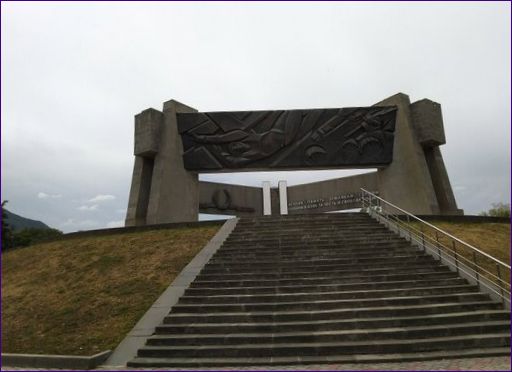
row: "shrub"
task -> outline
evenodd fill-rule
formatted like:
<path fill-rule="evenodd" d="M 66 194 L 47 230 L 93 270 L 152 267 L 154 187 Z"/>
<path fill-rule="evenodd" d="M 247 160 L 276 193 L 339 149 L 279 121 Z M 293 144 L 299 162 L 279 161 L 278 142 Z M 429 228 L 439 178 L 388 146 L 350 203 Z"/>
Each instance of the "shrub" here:
<path fill-rule="evenodd" d="M 499 203 L 494 203 L 492 204 L 492 208 L 479 214 L 482 216 L 503 217 L 511 218 L 510 217 L 510 204 L 501 203 L 501 202 Z"/>

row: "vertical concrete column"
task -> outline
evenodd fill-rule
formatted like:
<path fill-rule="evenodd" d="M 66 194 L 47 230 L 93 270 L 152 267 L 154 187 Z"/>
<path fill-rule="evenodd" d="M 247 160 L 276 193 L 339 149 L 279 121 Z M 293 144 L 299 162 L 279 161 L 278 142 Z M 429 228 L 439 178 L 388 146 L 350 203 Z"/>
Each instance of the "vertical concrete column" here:
<path fill-rule="evenodd" d="M 377 172 L 380 193 L 381 197 L 415 214 L 439 214 L 439 207 L 423 149 L 416 136 L 411 117 L 409 96 L 399 93 L 380 102 L 375 105 L 396 105 L 398 109 L 396 120 L 393 160 L 389 166 Z"/>
<path fill-rule="evenodd" d="M 136 156 L 135 159 L 133 173 L 126 219 L 125 222 L 125 226 L 141 226 L 146 224 L 146 217 L 152 176 L 153 164 L 153 159 L 140 156 Z"/>
<path fill-rule="evenodd" d="M 270 182 L 268 181 L 263 181 L 262 184 L 263 205 L 263 215 L 271 215 L 271 193 Z"/>
<path fill-rule="evenodd" d="M 163 116 L 162 112 L 150 108 L 135 116 L 134 151 L 135 159 L 125 225 L 128 226 L 138 226 L 145 225 L 150 194 L 154 161 L 153 159 L 158 152 L 160 133 L 163 120 Z"/>
<path fill-rule="evenodd" d="M 464 214 L 462 210 L 458 209 L 439 146 L 446 143 L 441 106 L 439 103 L 426 99 L 422 99 L 410 105 L 412 120 L 417 139 L 423 148 L 425 157 L 441 214 L 454 215 L 459 215 Z"/>
<path fill-rule="evenodd" d="M 287 215 L 288 213 L 287 189 L 287 182 L 284 180 L 282 180 L 278 182 L 279 192 L 279 196 L 280 214 L 283 215 Z"/>
<path fill-rule="evenodd" d="M 458 209 L 454 194 L 451 186 L 447 172 L 439 146 L 436 146 L 431 148 L 425 148 L 424 151 L 435 191 L 439 205 L 441 214 L 452 215 L 462 215 L 464 210 Z"/>
<path fill-rule="evenodd" d="M 197 112 L 196 110 L 174 100 L 164 102 L 163 113 L 164 117 L 160 135 L 159 150 L 155 157 L 146 222 L 150 224 L 193 221 L 197 221 L 199 210 L 199 183 L 197 173 L 188 172 L 184 167 L 182 156 L 183 146 L 177 128 L 177 113 Z"/>
<path fill-rule="evenodd" d="M 139 226 L 145 224 L 145 214 L 142 219 L 140 215 L 141 214 L 138 208 L 139 204 L 139 198 L 142 185 L 142 181 L 143 159 L 141 156 L 135 156 L 133 171 L 128 204 L 127 212 L 125 222 L 125 226 Z"/>

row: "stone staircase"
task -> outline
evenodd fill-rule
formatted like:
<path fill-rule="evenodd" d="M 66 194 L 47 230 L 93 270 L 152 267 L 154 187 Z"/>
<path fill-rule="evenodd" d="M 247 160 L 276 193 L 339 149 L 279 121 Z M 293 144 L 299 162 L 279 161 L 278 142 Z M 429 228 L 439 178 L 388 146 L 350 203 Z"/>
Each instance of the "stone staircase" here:
<path fill-rule="evenodd" d="M 510 313 L 500 304 L 435 260 L 362 213 L 342 213 L 241 219 L 233 231 L 147 342 L 128 366 L 133 367 L 188 367 L 259 366 L 329 363 L 420 360 L 465 357 L 510 355 Z"/>

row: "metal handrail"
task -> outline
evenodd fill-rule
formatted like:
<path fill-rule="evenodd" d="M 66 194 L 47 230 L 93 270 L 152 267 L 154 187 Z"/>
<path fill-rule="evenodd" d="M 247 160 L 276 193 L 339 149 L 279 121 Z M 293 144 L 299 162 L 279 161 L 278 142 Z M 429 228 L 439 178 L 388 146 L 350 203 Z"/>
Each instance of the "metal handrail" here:
<path fill-rule="evenodd" d="M 362 191 L 383 202 L 386 204 L 391 206 L 396 209 L 428 226 L 441 233 L 447 236 L 461 244 L 473 250 L 499 264 L 510 270 L 512 266 L 510 266 L 505 263 L 469 244 L 448 233 L 429 223 L 419 218 L 412 214 L 393 204 L 362 188 L 361 189 Z"/>
<path fill-rule="evenodd" d="M 390 229 L 396 229 L 400 235 L 408 237 L 410 241 L 422 248 L 429 251 L 431 255 L 436 255 L 442 263 L 443 251 L 445 255 L 445 261 L 459 272 L 474 280 L 481 289 L 487 288 L 488 293 L 492 293 L 502 300 L 504 305 L 510 308 L 510 282 L 502 279 L 502 272 L 500 266 L 510 271 L 510 266 L 465 242 L 393 204 L 362 188 L 361 196 L 362 206 L 372 217 L 380 216 Z M 477 254 L 491 260 L 490 265 L 494 264 L 496 269 L 496 275 L 477 262 Z M 451 239 L 452 247 L 448 247 L 439 239 L 443 237 Z M 411 218 L 420 222 L 420 229 L 410 224 Z M 391 213 L 388 208 L 383 209 L 382 203 L 397 210 L 399 213 Z M 464 250 L 457 252 L 457 242 Z M 424 226 L 430 227 L 433 231 L 424 231 Z M 472 260 L 464 256 L 472 254 Z M 400 218 L 401 214 L 405 215 L 406 219 Z M 446 261 L 448 257 L 454 262 Z M 435 238 L 431 236 L 435 231 Z"/>
<path fill-rule="evenodd" d="M 438 249 L 442 247 L 445 252 L 449 254 L 453 258 L 455 258 L 455 254 L 457 260 L 461 260 L 476 267 L 481 271 L 491 276 L 496 280 L 510 287 L 510 283 L 509 283 L 480 265 L 477 264 L 461 254 L 456 255 L 454 251 L 441 242 L 426 234 L 422 231 L 412 226 L 409 226 L 402 221 L 396 217 L 395 223 L 401 226 L 410 233 L 414 234 L 415 236 L 420 237 L 429 241 L 433 245 L 435 245 Z"/>

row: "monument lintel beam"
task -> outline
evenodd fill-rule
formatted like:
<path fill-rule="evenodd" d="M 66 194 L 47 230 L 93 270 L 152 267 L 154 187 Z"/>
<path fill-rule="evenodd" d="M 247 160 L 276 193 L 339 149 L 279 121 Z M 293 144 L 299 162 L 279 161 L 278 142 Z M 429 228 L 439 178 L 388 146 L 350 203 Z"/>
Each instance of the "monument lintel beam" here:
<path fill-rule="evenodd" d="M 205 112 L 177 114 L 178 131 L 182 138 L 184 167 L 189 171 L 202 172 L 324 169 L 383 167 L 392 162 L 396 110 L 396 106 L 374 106 L 345 108 L 297 110 L 219 112 Z"/>

